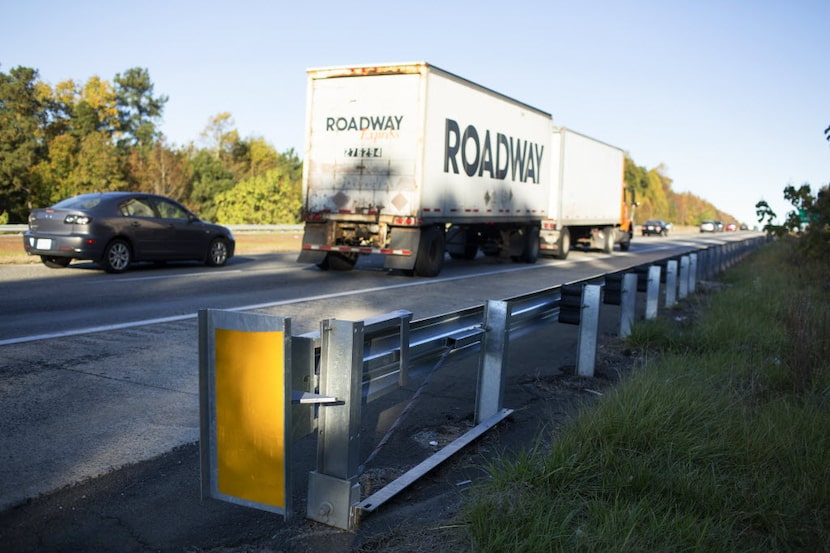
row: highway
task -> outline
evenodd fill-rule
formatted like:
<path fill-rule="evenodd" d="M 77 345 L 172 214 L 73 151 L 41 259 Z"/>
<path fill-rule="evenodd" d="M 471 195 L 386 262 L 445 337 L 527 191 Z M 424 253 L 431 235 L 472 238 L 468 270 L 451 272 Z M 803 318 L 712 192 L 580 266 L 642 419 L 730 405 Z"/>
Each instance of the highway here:
<path fill-rule="evenodd" d="M 295 262 L 295 253 L 236 257 L 226 267 L 214 269 L 195 264 L 145 265 L 116 276 L 105 273 L 93 265 L 80 263 L 58 271 L 34 264 L 0 266 L 0 452 L 0 511 L 39 495 L 166 452 L 179 445 L 198 441 L 198 353 L 196 312 L 204 308 L 252 311 L 290 317 L 295 335 L 318 329 L 323 319 L 357 320 L 400 309 L 412 311 L 416 320 L 485 303 L 489 299 L 503 299 L 686 252 L 701 246 L 745 238 L 749 232 L 708 235 L 691 234 L 657 238 L 636 238 L 629 252 L 602 253 L 573 251 L 566 262 L 541 257 L 536 265 L 518 264 L 480 256 L 471 262 L 448 259 L 439 278 L 415 278 L 383 269 L 381 259 L 363 258 L 350 273 L 324 272 Z"/>

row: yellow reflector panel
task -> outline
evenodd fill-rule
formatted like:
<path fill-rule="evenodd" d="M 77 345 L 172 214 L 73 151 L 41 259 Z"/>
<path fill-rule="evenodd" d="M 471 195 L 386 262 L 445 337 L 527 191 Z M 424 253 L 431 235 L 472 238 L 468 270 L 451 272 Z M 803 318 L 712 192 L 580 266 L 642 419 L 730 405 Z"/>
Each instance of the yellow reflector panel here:
<path fill-rule="evenodd" d="M 279 331 L 255 332 L 215 329 L 216 430 L 218 489 L 223 494 L 281 508 L 285 508 L 285 434 L 284 333 Z"/>

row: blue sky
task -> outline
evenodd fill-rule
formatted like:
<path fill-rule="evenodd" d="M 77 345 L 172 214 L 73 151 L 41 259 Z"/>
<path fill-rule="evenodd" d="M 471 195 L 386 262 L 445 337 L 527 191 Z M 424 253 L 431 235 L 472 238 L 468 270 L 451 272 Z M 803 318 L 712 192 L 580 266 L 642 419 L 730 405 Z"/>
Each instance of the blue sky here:
<path fill-rule="evenodd" d="M 425 61 L 554 114 L 554 122 L 623 148 L 638 165 L 652 168 L 662 164 L 676 191 L 694 193 L 751 225 L 755 223 L 754 204 L 765 198 L 781 216 L 790 209 L 781 195 L 785 185 L 809 182 L 815 189 L 830 182 L 830 145 L 822 133 L 830 123 L 830 39 L 826 38 L 830 15 L 829 0 L 756 1 L 576 0 L 397 2 L 386 0 L 285 2 L 240 0 L 234 2 L 155 0 L 127 3 L 80 0 L 69 2 L 0 0 L 4 22 L 0 38 L 0 71 L 22 65 L 39 70 L 41 80 L 54 84 L 69 79 L 84 82 L 94 74 L 108 80 L 134 66 L 148 69 L 157 95 L 169 95 L 161 129 L 172 144 L 200 143 L 200 134 L 214 115 L 229 111 L 242 137 L 262 137 L 279 150 L 303 151 L 306 68 L 381 62 Z"/>

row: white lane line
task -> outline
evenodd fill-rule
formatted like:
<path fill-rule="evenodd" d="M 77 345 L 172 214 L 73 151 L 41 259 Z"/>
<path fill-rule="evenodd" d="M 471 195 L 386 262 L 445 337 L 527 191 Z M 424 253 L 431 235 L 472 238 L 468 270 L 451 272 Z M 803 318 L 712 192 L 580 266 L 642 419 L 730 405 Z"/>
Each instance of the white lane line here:
<path fill-rule="evenodd" d="M 243 306 L 224 309 L 228 311 L 244 311 L 262 309 L 285 305 L 307 302 L 318 301 L 382 291 L 476 278 L 481 278 L 520 271 L 550 268 L 560 268 L 568 265 L 600 259 L 609 256 L 605 254 L 577 260 L 558 261 L 560 262 L 517 266 L 484 273 L 441 278 L 433 278 L 426 280 L 373 287 L 350 291 L 319 295 Z M 82 328 L 0 340 L 0 346 L 17 344 L 103 332 L 195 319 L 199 313 L 192 313 L 183 315 L 156 318 L 116 324 Z"/>
<path fill-rule="evenodd" d="M 233 270 L 228 270 L 217 272 L 200 272 L 183 274 L 169 275 L 144 276 L 136 277 L 120 278 L 110 281 L 119 283 L 126 282 L 131 282 L 155 280 L 160 280 L 180 278 L 192 278 L 211 277 L 217 275 L 224 275 L 230 273 L 239 273 L 243 271 L 240 269 Z"/>

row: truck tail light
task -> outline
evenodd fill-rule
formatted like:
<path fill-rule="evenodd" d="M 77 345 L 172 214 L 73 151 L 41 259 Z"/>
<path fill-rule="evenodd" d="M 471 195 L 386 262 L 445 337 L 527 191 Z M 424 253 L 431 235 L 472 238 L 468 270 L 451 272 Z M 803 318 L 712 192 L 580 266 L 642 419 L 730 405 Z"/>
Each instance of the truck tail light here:
<path fill-rule="evenodd" d="M 393 224 L 403 226 L 420 226 L 422 222 L 421 219 L 414 217 L 395 217 L 393 220 Z"/>

